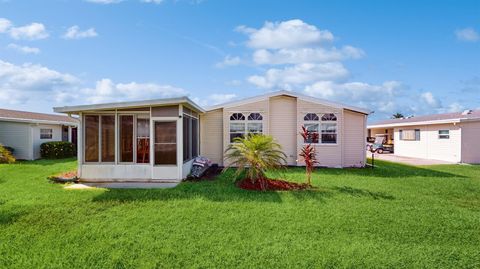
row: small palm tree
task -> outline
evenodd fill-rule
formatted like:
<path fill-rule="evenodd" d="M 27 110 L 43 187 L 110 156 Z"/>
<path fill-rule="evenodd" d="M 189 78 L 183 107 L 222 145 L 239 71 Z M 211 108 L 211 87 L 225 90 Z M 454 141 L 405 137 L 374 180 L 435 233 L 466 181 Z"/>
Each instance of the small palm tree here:
<path fill-rule="evenodd" d="M 274 141 L 272 136 L 260 134 L 253 135 L 248 135 L 245 137 L 238 137 L 229 145 L 225 151 L 225 160 L 228 165 L 224 168 L 236 167 L 236 177 L 245 172 L 245 176 L 253 183 L 260 179 L 262 183 L 266 178 L 265 174 L 267 170 L 282 167 L 285 162 L 286 164 L 286 155 L 281 149 L 281 145 Z"/>
<path fill-rule="evenodd" d="M 398 112 L 392 115 L 392 119 L 397 119 L 404 118 L 404 115 L 401 113 Z"/>

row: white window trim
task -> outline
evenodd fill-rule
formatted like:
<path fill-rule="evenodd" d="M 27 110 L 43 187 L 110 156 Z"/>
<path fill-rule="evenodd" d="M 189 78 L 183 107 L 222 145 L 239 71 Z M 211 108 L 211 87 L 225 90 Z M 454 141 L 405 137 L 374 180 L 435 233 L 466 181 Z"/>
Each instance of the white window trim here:
<path fill-rule="evenodd" d="M 311 144 L 317 146 L 336 146 L 339 144 L 338 141 L 339 140 L 338 133 L 338 117 L 337 113 L 331 112 L 318 112 L 320 113 L 314 112 L 306 112 L 302 113 L 302 118 L 304 118 L 308 113 L 312 113 L 317 114 L 317 115 L 319 119 L 318 121 L 303 121 L 303 125 L 301 126 L 305 126 L 307 124 L 318 124 L 319 143 L 306 143 L 304 140 L 303 143 L 304 145 Z M 336 138 L 336 142 L 334 143 L 323 143 L 322 140 L 322 124 L 326 124 L 324 123 L 331 123 L 336 125 L 336 132 L 335 130 Z M 324 114 L 333 114 L 337 117 L 337 121 L 322 121 L 321 119 Z"/>
<path fill-rule="evenodd" d="M 265 133 L 264 128 L 264 117 L 265 117 L 263 113 L 259 111 L 250 111 L 248 112 L 231 112 L 229 115 L 229 122 L 228 129 L 229 127 L 228 137 L 229 143 L 234 143 L 231 139 L 231 133 L 232 135 L 231 128 L 231 123 L 243 123 L 244 125 L 243 136 L 250 134 L 248 133 L 259 134 L 263 134 Z M 248 123 L 260 123 L 262 126 L 262 131 L 260 132 L 248 132 Z M 258 113 L 262 116 L 262 120 L 248 120 L 248 116 L 252 113 Z M 244 116 L 245 120 L 231 120 L 230 117 L 235 113 L 242 113 Z M 232 132 L 235 133 L 242 133 L 240 132 Z"/>
<path fill-rule="evenodd" d="M 437 135 L 438 134 L 437 138 L 440 140 L 449 140 L 450 138 L 450 130 L 448 129 L 441 129 L 443 130 L 438 130 L 438 131 Z M 445 134 L 440 134 L 441 131 L 447 131 L 447 133 Z"/>
<path fill-rule="evenodd" d="M 53 129 L 51 128 L 41 128 L 40 131 L 40 139 L 42 140 L 46 140 L 53 139 Z M 42 135 L 43 135 L 47 135 L 45 134 L 46 133 L 42 134 L 42 130 L 43 132 L 44 130 L 48 131 L 47 134 L 51 137 L 47 138 L 42 138 Z M 63 128 L 62 131 L 63 133 Z"/>

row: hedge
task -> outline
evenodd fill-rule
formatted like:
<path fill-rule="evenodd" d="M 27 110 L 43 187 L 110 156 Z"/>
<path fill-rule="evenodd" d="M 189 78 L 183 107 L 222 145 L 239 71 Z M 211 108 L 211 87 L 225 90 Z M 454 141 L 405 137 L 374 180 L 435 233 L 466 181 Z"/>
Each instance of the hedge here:
<path fill-rule="evenodd" d="M 0 163 L 13 163 L 17 160 L 13 157 L 12 152 L 13 151 L 11 148 L 3 146 L 4 145 L 0 144 Z"/>
<path fill-rule="evenodd" d="M 64 158 L 73 157 L 76 155 L 75 148 L 74 144 L 69 142 L 56 141 L 54 142 L 48 142 L 41 144 L 40 149 L 40 153 L 42 157 L 42 158 L 51 159 L 57 159 Z"/>

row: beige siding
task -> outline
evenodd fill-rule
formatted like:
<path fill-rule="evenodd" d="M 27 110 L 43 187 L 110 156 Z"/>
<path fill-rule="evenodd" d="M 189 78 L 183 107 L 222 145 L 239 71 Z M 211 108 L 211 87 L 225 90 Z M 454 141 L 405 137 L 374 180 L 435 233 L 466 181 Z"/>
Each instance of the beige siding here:
<path fill-rule="evenodd" d="M 344 121 L 345 131 L 343 140 L 344 142 L 343 152 L 344 156 L 344 160 L 343 167 L 363 167 L 365 164 L 365 159 L 366 137 L 365 133 L 366 115 L 346 110 L 344 112 Z"/>
<path fill-rule="evenodd" d="M 33 155 L 32 138 L 32 129 L 31 125 L 27 123 L 7 122 L 0 121 L 0 143 L 6 146 L 12 147 L 14 150 L 14 155 L 17 159 L 21 159 L 30 160 L 34 159 Z"/>
<path fill-rule="evenodd" d="M 33 127 L 32 132 L 33 130 L 33 159 L 37 159 L 41 158 L 40 151 L 40 146 L 42 143 L 56 141 L 62 141 L 62 126 L 60 125 L 50 125 L 40 124 L 42 125 L 37 125 Z M 40 129 L 52 129 L 52 139 L 40 139 Z"/>
<path fill-rule="evenodd" d="M 467 163 L 480 163 L 480 122 L 465 122 L 461 124 L 462 136 L 462 162 Z"/>
<path fill-rule="evenodd" d="M 223 165 L 223 112 L 222 108 L 217 110 L 211 111 L 201 115 L 200 118 L 200 151 L 201 155 L 213 160 L 211 161 L 220 165 Z"/>
<path fill-rule="evenodd" d="M 322 105 L 302 100 L 299 99 L 297 103 L 297 126 L 296 130 L 300 130 L 303 123 L 303 118 L 306 113 L 316 113 L 320 116 L 326 113 L 334 113 L 337 118 L 337 144 L 317 144 L 315 147 L 317 154 L 317 158 L 319 162 L 319 166 L 336 167 L 342 167 L 343 165 L 342 143 L 343 129 L 343 109 L 336 108 Z M 300 152 L 301 148 L 303 145 L 303 140 L 301 136 L 297 136 L 297 152 Z M 302 161 L 300 160 L 299 165 L 303 165 Z"/>
<path fill-rule="evenodd" d="M 297 153 L 296 139 L 298 132 L 296 124 L 296 111 L 297 102 L 295 97 L 279 96 L 270 98 L 270 102 L 269 106 L 270 110 L 270 124 L 269 128 L 270 132 L 269 134 L 273 136 L 282 147 L 282 149 L 287 156 L 287 165 L 296 165 Z"/>
<path fill-rule="evenodd" d="M 431 159 L 455 162 L 460 162 L 461 158 L 461 130 L 458 125 L 450 124 L 440 124 L 436 125 L 416 126 L 411 126 L 399 128 L 395 128 L 395 154 L 401 156 Z M 399 130 L 409 130 L 411 129 L 420 129 L 420 141 L 412 141 L 400 140 Z M 450 130 L 450 139 L 438 139 L 438 130 Z"/>

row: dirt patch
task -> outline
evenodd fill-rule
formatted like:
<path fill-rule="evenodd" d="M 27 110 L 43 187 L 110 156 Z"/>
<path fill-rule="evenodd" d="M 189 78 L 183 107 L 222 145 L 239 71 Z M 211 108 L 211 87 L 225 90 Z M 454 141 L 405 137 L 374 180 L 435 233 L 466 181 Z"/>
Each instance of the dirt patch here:
<path fill-rule="evenodd" d="M 252 190 L 261 191 L 268 190 L 266 191 L 298 190 L 302 190 L 306 189 L 311 188 L 308 184 L 303 183 L 301 184 L 278 179 L 268 179 L 256 180 L 254 184 L 250 179 L 243 179 L 237 183 L 237 187 L 247 190 Z"/>
<path fill-rule="evenodd" d="M 48 179 L 56 183 L 63 183 L 76 182 L 78 181 L 77 172 L 75 171 L 69 171 L 71 172 L 66 172 L 53 176 L 49 177 Z"/>
<path fill-rule="evenodd" d="M 198 181 L 213 180 L 222 172 L 222 168 L 221 168 L 218 166 L 212 166 L 207 169 L 207 170 L 201 177 L 197 178 L 195 178 L 190 176 L 185 180 L 190 181 Z"/>

